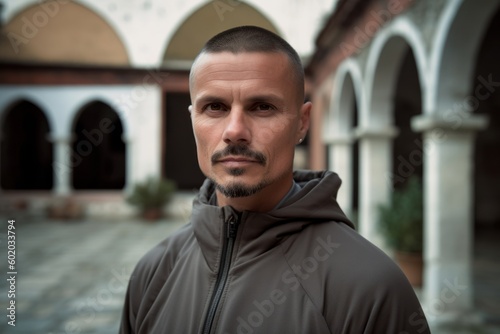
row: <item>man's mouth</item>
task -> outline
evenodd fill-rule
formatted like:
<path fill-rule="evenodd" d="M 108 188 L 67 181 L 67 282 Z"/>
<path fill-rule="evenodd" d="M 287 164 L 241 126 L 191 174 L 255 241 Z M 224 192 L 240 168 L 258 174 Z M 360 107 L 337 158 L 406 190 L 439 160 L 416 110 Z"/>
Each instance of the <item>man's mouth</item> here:
<path fill-rule="evenodd" d="M 261 164 L 261 162 L 254 159 L 250 159 L 246 157 L 226 157 L 224 158 L 217 161 L 217 162 L 222 164 L 227 167 L 241 167 L 246 165 L 253 164 L 258 163 L 256 164 Z"/>

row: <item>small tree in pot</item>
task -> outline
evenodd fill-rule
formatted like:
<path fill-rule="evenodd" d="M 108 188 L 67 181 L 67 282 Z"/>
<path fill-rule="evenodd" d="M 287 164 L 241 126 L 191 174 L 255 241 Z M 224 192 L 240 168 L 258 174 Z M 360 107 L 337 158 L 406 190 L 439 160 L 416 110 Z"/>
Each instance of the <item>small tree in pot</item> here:
<path fill-rule="evenodd" d="M 413 177 L 408 180 L 405 188 L 395 191 L 390 202 L 386 205 L 379 206 L 379 218 L 378 225 L 386 239 L 388 246 L 395 250 L 396 260 L 408 278 L 411 284 L 415 286 L 421 286 L 422 282 L 423 260 L 422 261 L 423 238 L 423 202 L 422 185 L 418 177 Z"/>
<path fill-rule="evenodd" d="M 149 177 L 145 181 L 137 183 L 134 187 L 131 193 L 126 199 L 129 203 L 138 207 L 142 217 L 148 220 L 156 220 L 162 217 L 164 207 L 171 199 L 176 189 L 175 183 L 172 180 Z"/>

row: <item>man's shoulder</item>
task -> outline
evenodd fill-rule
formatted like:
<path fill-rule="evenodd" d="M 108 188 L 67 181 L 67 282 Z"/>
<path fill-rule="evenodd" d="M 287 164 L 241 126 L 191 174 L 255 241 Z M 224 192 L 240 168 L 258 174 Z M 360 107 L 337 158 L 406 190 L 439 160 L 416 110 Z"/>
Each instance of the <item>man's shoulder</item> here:
<path fill-rule="evenodd" d="M 328 261 L 325 261 L 331 268 L 335 276 L 346 282 L 351 282 L 359 288 L 363 286 L 368 288 L 376 286 L 380 288 L 383 285 L 390 287 L 393 283 L 402 281 L 405 286 L 408 282 L 395 262 L 388 255 L 349 226 L 343 223 L 337 222 L 329 222 L 325 223 L 312 225 L 312 233 L 317 244 L 330 252 Z"/>
<path fill-rule="evenodd" d="M 301 283 L 316 304 L 321 305 L 326 319 L 344 319 L 348 323 L 356 323 L 359 332 L 388 332 L 392 333 L 401 332 L 416 333 L 415 326 L 424 333 L 428 333 L 424 316 L 414 291 L 403 273 L 395 262 L 381 250 L 350 227 L 341 223 L 330 222 L 314 226 L 312 236 L 317 245 L 308 251 L 310 255 L 302 261 L 304 270 L 309 269 L 307 279 Z M 343 305 L 342 309 L 335 306 Z"/>
<path fill-rule="evenodd" d="M 154 274 L 159 270 L 167 270 L 173 266 L 179 254 L 187 244 L 190 238 L 194 237 L 191 224 L 189 223 L 179 229 L 164 239 L 145 254 L 138 262 L 133 273 L 135 277 L 140 276 L 142 281 L 149 281 Z"/>

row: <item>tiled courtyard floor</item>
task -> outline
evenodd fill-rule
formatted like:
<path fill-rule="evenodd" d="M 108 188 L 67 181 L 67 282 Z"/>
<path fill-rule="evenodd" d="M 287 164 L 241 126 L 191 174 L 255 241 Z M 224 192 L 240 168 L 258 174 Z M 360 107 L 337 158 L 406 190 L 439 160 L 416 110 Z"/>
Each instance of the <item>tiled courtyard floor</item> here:
<path fill-rule="evenodd" d="M 51 221 L 18 217 L 16 221 L 17 272 L 16 291 L 16 327 L 7 325 L 7 319 L 4 314 L 0 326 L 0 333 L 41 334 L 97 333 L 104 334 L 117 333 L 128 278 L 135 264 L 144 253 L 170 233 L 186 222 L 182 219 L 164 220 L 154 223 L 130 220 L 126 221 L 108 220 L 71 222 Z M 500 268 L 496 259 L 490 252 L 494 249 L 482 249 L 476 253 L 485 252 L 484 259 L 476 261 L 480 271 L 475 273 L 475 278 L 481 282 L 476 288 L 477 304 L 487 310 L 485 314 L 496 319 L 500 312 L 495 310 L 500 304 Z M 492 326 L 474 326 L 468 329 L 452 327 L 447 330 L 433 331 L 441 333 L 500 333 L 500 324 L 496 323 L 499 327 Z M 2 279 L 0 285 L 0 302 L 5 314 L 8 301 L 6 279 Z M 0 239 L 1 255 L 6 253 L 6 228 L 7 222 L 4 218 L 1 224 Z M 2 272 L 6 275 L 6 266 L 1 264 Z M 498 264 L 492 267 L 492 263 Z"/>

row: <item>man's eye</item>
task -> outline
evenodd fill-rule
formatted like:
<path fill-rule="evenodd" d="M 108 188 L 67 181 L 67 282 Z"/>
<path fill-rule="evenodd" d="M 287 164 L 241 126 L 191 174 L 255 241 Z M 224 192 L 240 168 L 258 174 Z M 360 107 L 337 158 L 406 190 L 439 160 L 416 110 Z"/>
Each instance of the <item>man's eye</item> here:
<path fill-rule="evenodd" d="M 220 103 L 210 103 L 204 107 L 204 110 L 213 111 L 219 111 L 223 110 L 223 105 Z"/>
<path fill-rule="evenodd" d="M 274 110 L 273 106 L 269 105 L 270 104 L 266 104 L 262 103 L 264 104 L 259 104 L 256 106 L 256 110 L 263 111 L 265 111 Z"/>

